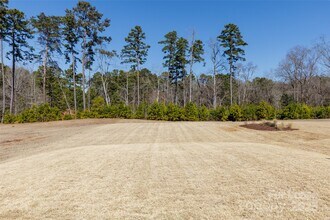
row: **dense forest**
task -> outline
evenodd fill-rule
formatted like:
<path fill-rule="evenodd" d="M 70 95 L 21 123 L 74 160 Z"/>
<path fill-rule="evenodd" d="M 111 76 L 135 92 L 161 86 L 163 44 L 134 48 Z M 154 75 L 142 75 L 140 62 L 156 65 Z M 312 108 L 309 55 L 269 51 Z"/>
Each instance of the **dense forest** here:
<path fill-rule="evenodd" d="M 146 41 L 147 35 L 140 26 L 133 27 L 124 40 L 125 44 L 121 51 L 111 50 L 111 37 L 104 34 L 112 22 L 87 1 L 79 1 L 75 8 L 65 10 L 65 16 L 47 15 L 43 13 L 28 19 L 21 10 L 8 8 L 8 0 L 0 0 L 1 82 L 1 122 L 25 122 L 94 117 L 143 118 L 165 120 L 248 120 L 282 118 L 330 118 L 330 43 L 324 37 L 310 47 L 296 46 L 289 50 L 287 54 L 272 73 L 273 77 L 261 77 L 257 72 L 257 66 L 251 62 L 246 62 L 244 48 L 248 45 L 237 25 L 230 23 L 224 26 L 212 41 L 204 42 L 197 37 L 194 32 L 189 36 L 180 36 L 174 30 L 165 34 L 158 42 L 163 48 L 163 65 L 166 71 L 155 72 L 143 67 L 148 58 L 148 51 L 151 46 Z M 204 73 L 194 71 L 197 63 L 203 64 L 207 56 L 213 68 L 211 72 Z M 119 59 L 122 65 L 130 65 L 130 71 L 113 68 L 113 59 Z M 6 58 L 11 65 L 3 65 Z M 62 61 L 65 61 L 67 68 L 63 68 Z"/>

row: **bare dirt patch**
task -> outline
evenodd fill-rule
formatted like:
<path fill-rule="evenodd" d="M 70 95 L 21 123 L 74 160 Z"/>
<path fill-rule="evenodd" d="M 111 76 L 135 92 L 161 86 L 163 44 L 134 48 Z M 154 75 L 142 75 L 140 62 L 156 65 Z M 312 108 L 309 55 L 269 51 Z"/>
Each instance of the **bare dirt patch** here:
<path fill-rule="evenodd" d="M 272 219 L 325 219 L 329 218 L 330 196 L 329 176 L 330 138 L 330 120 L 294 121 L 294 127 L 300 130 L 277 132 L 267 132 L 239 127 L 243 123 L 221 122 L 174 123 L 168 122 L 117 120 L 79 120 L 79 121 L 43 123 L 9 126 L 0 126 L 0 141 L 7 140 L 23 139 L 22 141 L 0 144 L 0 219 L 72 219 L 76 218 L 95 219 Z M 29 137 L 44 137 L 29 142 Z"/>
<path fill-rule="evenodd" d="M 261 123 L 253 123 L 241 125 L 239 126 L 242 127 L 255 130 L 266 131 L 290 131 L 297 130 L 299 129 L 295 129 L 290 126 L 279 126 L 273 122 L 265 122 Z"/>

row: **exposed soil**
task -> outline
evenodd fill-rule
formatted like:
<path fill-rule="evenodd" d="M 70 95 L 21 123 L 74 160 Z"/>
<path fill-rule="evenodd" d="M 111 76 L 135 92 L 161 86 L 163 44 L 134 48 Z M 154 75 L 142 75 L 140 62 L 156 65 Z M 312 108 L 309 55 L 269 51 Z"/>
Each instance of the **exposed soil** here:
<path fill-rule="evenodd" d="M 242 127 L 255 130 L 266 131 L 289 131 L 298 130 L 291 127 L 285 127 L 279 128 L 275 126 L 270 122 L 267 122 L 263 123 L 253 123 L 241 125 L 239 126 Z"/>
<path fill-rule="evenodd" d="M 0 126 L 0 219 L 330 219 L 330 120 L 303 120 L 290 122 L 298 130 L 278 132 L 268 132 L 240 127 L 244 123 L 222 122 L 165 122 L 130 120 L 91 119 L 71 121 Z"/>

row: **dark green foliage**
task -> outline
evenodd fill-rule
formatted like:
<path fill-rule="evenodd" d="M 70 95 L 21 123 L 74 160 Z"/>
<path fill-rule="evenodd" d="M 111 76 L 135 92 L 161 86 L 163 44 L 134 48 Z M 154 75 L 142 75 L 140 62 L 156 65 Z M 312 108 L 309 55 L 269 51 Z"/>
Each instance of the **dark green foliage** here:
<path fill-rule="evenodd" d="M 234 63 L 240 60 L 244 61 L 245 60 L 244 56 L 245 52 L 242 48 L 242 47 L 247 45 L 248 44 L 244 41 L 239 29 L 237 25 L 233 24 L 226 24 L 224 28 L 221 33 L 218 37 L 218 39 L 221 43 L 221 46 L 225 48 L 224 54 L 232 67 L 233 70 L 234 68 Z"/>
<path fill-rule="evenodd" d="M 73 68 L 76 68 L 76 64 L 74 60 L 79 58 L 76 57 L 78 53 L 77 49 L 75 48 L 79 41 L 78 32 L 78 22 L 72 10 L 66 10 L 66 15 L 64 16 L 62 21 L 64 25 L 62 32 L 63 32 L 62 35 L 64 39 L 64 47 L 65 49 L 64 54 L 66 59 L 66 63 L 73 62 L 75 63 Z"/>
<path fill-rule="evenodd" d="M 147 118 L 148 108 L 148 104 L 146 102 L 142 102 L 137 108 L 135 112 L 135 118 L 140 119 L 145 119 Z"/>
<path fill-rule="evenodd" d="M 210 111 L 207 107 L 203 105 L 204 106 L 202 106 L 198 108 L 198 112 L 199 120 L 202 121 L 206 121 L 210 120 Z"/>
<path fill-rule="evenodd" d="M 293 96 L 291 96 L 285 93 L 285 95 L 284 93 L 281 97 L 281 101 L 280 99 L 281 106 L 282 108 L 288 105 L 289 105 L 289 104 L 294 102 L 294 100 Z"/>
<path fill-rule="evenodd" d="M 164 46 L 162 49 L 162 50 L 165 55 L 163 58 L 164 60 L 163 66 L 168 68 L 168 71 L 170 75 L 174 75 L 175 73 L 175 55 L 177 50 L 177 46 L 176 44 L 178 39 L 177 32 L 175 31 L 173 31 L 168 33 L 164 36 L 165 38 L 165 40 L 159 42 L 159 44 L 163 44 Z"/>
<path fill-rule="evenodd" d="M 4 32 L 7 27 L 8 24 L 7 21 L 6 17 L 8 4 L 8 0 L 0 0 L 0 37 L 3 38 L 1 39 L 6 38 L 6 34 Z"/>
<path fill-rule="evenodd" d="M 153 104 L 149 106 L 148 111 L 148 116 L 147 118 L 151 120 L 166 120 L 166 106 L 164 104 L 156 102 L 153 103 Z"/>
<path fill-rule="evenodd" d="M 192 60 L 188 61 L 190 62 L 195 63 L 203 62 L 204 60 L 205 59 L 201 56 L 204 54 L 204 46 L 202 41 L 201 40 L 198 40 L 194 41 L 193 45 L 190 49 L 189 52 L 190 57 L 192 52 Z"/>
<path fill-rule="evenodd" d="M 93 99 L 92 103 L 91 110 L 81 111 L 77 113 L 76 118 L 80 119 L 95 118 L 116 118 L 131 119 L 129 118 L 156 120 L 179 121 L 206 121 L 210 120 L 217 121 L 237 121 L 246 120 L 269 119 L 274 119 L 274 108 L 264 101 L 258 105 L 248 105 L 241 107 L 237 105 L 233 105 L 229 108 L 219 106 L 215 109 L 209 109 L 204 106 L 198 107 L 193 103 L 189 103 L 183 108 L 172 103 L 168 104 L 167 106 L 163 103 L 154 102 L 151 106 L 144 103 L 140 105 L 133 115 L 132 106 L 127 106 L 123 103 L 114 105 L 106 105 L 103 97 L 100 96 Z M 35 106 L 22 112 L 18 115 L 6 114 L 4 118 L 4 123 L 16 123 L 41 122 L 63 120 L 70 120 L 74 118 L 73 115 L 65 113 L 62 115 L 60 110 L 55 107 L 50 107 L 47 103 L 39 106 Z M 279 112 L 279 119 L 298 119 L 321 118 L 330 118 L 330 106 L 326 107 L 310 107 L 304 104 L 295 104 L 291 103 Z"/>
<path fill-rule="evenodd" d="M 10 49 L 7 53 L 8 59 L 12 55 L 13 60 L 17 62 L 22 61 L 31 61 L 36 57 L 32 53 L 34 49 L 29 45 L 28 40 L 33 38 L 33 32 L 29 24 L 29 22 L 26 18 L 24 13 L 16 9 L 7 10 L 6 18 L 8 23 L 6 35 L 8 36 L 9 40 L 8 39 Z"/>
<path fill-rule="evenodd" d="M 185 120 L 190 121 L 195 121 L 199 120 L 199 112 L 197 107 L 195 103 L 191 102 L 189 102 L 184 108 L 184 116 Z"/>
<path fill-rule="evenodd" d="M 169 76 L 171 83 L 175 84 L 175 99 L 174 97 L 176 105 L 177 104 L 177 100 L 178 82 L 184 78 L 187 74 L 186 68 L 185 68 L 187 63 L 188 63 L 187 57 L 188 49 L 188 41 L 185 39 L 181 37 L 179 38 L 176 31 L 168 32 L 165 36 L 165 40 L 159 42 L 159 43 L 164 45 L 163 49 L 162 50 L 165 54 L 164 58 L 165 62 L 163 63 L 164 67 L 168 67 Z M 197 55 L 195 56 L 199 56 L 201 55 Z"/>
<path fill-rule="evenodd" d="M 168 103 L 167 110 L 167 120 L 172 121 L 180 121 L 184 120 L 185 116 L 184 118 L 184 113 L 183 109 L 179 106 L 172 103 L 170 103 L 169 105 Z"/>
<path fill-rule="evenodd" d="M 99 111 L 105 107 L 105 101 L 103 97 L 99 96 L 97 97 L 92 100 L 92 104 L 91 109 L 93 111 Z"/>
<path fill-rule="evenodd" d="M 146 62 L 146 58 L 148 54 L 148 49 L 151 47 L 144 42 L 146 38 L 145 34 L 142 29 L 141 26 L 135 26 L 130 32 L 126 38 L 125 39 L 126 43 L 127 43 L 122 50 L 122 52 L 121 56 L 123 59 L 122 63 L 127 63 L 131 64 L 131 69 L 135 71 L 135 70 L 139 70 L 138 67 Z"/>
<path fill-rule="evenodd" d="M 17 117 L 15 115 L 11 114 L 6 114 L 4 115 L 4 119 L 3 123 L 8 124 L 12 124 L 17 122 Z"/>
<path fill-rule="evenodd" d="M 272 106 L 268 103 L 264 101 L 263 101 L 261 102 L 260 102 L 256 109 L 256 113 L 255 111 L 258 120 L 265 119 L 269 119 L 267 120 L 274 119 L 275 114 L 275 110 L 273 106 Z"/>
<path fill-rule="evenodd" d="M 15 116 L 9 114 L 5 115 L 4 122 L 5 123 L 23 123 L 40 122 L 44 122 L 61 120 L 63 118 L 59 109 L 55 107 L 53 108 L 51 107 L 47 104 L 43 104 L 38 106 L 33 106 L 32 108 L 24 110 L 24 111 L 19 114 Z"/>
<path fill-rule="evenodd" d="M 33 58 L 35 57 L 33 53 L 33 47 L 29 44 L 28 40 L 33 38 L 33 33 L 30 27 L 29 22 L 26 18 L 24 13 L 16 9 L 6 10 L 6 29 L 4 34 L 8 37 L 7 38 L 9 49 L 6 54 L 7 58 L 11 59 L 12 63 L 11 92 L 10 109 L 10 113 L 13 113 L 15 98 L 16 89 L 15 87 L 16 63 L 21 61 L 26 62 L 32 62 Z"/>
<path fill-rule="evenodd" d="M 103 43 L 108 43 L 111 41 L 111 37 L 103 36 L 99 35 L 102 33 L 110 26 L 110 19 L 102 19 L 103 15 L 93 6 L 87 1 L 79 1 L 75 8 L 72 10 L 77 30 L 76 35 L 77 33 L 78 38 L 82 39 L 81 49 L 83 50 L 82 61 L 84 68 L 89 68 L 93 64 L 95 52 L 95 46 L 101 45 Z"/>
<path fill-rule="evenodd" d="M 62 119 L 65 120 L 72 120 L 75 118 L 73 116 L 69 114 L 65 114 Z"/>
<path fill-rule="evenodd" d="M 77 113 L 77 118 L 80 119 L 96 118 L 101 118 L 101 115 L 99 114 L 97 113 L 99 112 L 86 110 L 85 111 L 81 111 Z"/>
<path fill-rule="evenodd" d="M 291 103 L 282 109 L 280 117 L 282 119 L 310 119 L 312 116 L 312 111 L 311 107 L 310 107 L 305 104 Z"/>
<path fill-rule="evenodd" d="M 235 63 L 238 61 L 245 61 L 245 52 L 242 47 L 247 45 L 248 44 L 244 41 L 239 29 L 237 25 L 231 23 L 226 25 L 225 26 L 221 33 L 217 38 L 220 42 L 222 47 L 225 49 L 223 53 L 223 57 L 224 56 L 227 58 L 229 66 L 230 82 L 231 106 L 233 102 L 233 88 L 232 81 L 234 77 L 234 71 L 236 68 Z"/>
<path fill-rule="evenodd" d="M 127 106 L 124 104 L 120 104 L 113 106 L 113 109 L 115 113 L 115 116 L 118 118 L 122 118 L 127 119 L 132 118 L 133 114 L 132 109 L 128 106 Z"/>
<path fill-rule="evenodd" d="M 38 39 L 38 43 L 44 48 L 39 52 L 42 54 L 46 55 L 48 60 L 50 61 L 54 61 L 51 56 L 53 52 L 55 52 L 61 53 L 61 26 L 62 18 L 57 16 L 46 16 L 43 12 L 36 17 L 32 17 L 31 21 L 36 31 L 39 35 Z"/>
<path fill-rule="evenodd" d="M 242 120 L 246 121 L 250 121 L 257 120 L 258 118 L 256 113 L 257 111 L 257 106 L 253 104 L 248 105 L 242 106 L 242 112 L 243 116 Z"/>
<path fill-rule="evenodd" d="M 229 113 L 228 120 L 231 121 L 241 121 L 243 118 L 242 110 L 240 106 L 236 104 L 232 105 L 229 109 Z"/>
<path fill-rule="evenodd" d="M 225 107 L 221 107 L 219 106 L 215 109 L 210 110 L 210 114 L 211 120 L 220 121 L 227 121 L 229 116 L 229 110 Z"/>
<path fill-rule="evenodd" d="M 318 107 L 314 107 L 313 109 L 313 113 L 312 113 L 314 118 L 321 119 L 323 119 L 330 118 L 330 106 L 326 107 L 322 106 Z"/>

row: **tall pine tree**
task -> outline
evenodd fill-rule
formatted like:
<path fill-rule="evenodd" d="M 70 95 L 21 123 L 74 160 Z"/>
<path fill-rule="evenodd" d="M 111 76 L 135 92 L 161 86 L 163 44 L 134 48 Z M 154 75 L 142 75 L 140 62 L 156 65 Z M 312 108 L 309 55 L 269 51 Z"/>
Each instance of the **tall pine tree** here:
<path fill-rule="evenodd" d="M 61 53 L 61 18 L 57 16 L 47 16 L 43 13 L 42 13 L 36 17 L 33 17 L 31 20 L 34 27 L 39 36 L 38 38 L 38 42 L 43 49 L 40 52 L 40 59 L 42 59 L 43 67 L 43 100 L 45 104 L 47 101 L 46 89 L 47 69 L 48 63 L 50 62 L 54 64 L 57 62 L 53 59 L 54 52 Z"/>
<path fill-rule="evenodd" d="M 168 70 L 166 94 L 166 98 L 168 102 L 169 94 L 169 84 L 171 80 L 172 77 L 171 76 L 175 75 L 175 59 L 176 47 L 176 43 L 178 39 L 177 32 L 175 31 L 173 31 L 168 33 L 164 36 L 166 38 L 158 43 L 161 44 L 163 44 L 162 52 L 165 54 L 163 58 L 164 62 L 163 61 L 163 66 L 167 68 Z"/>
<path fill-rule="evenodd" d="M 0 0 L 0 49 L 1 63 L 2 83 L 2 112 L 1 123 L 3 123 L 6 105 L 6 99 L 5 90 L 6 92 L 5 85 L 5 77 L 4 62 L 3 55 L 4 57 L 3 42 L 5 40 L 6 40 L 7 21 L 6 16 L 7 12 L 7 8 L 8 0 Z"/>
<path fill-rule="evenodd" d="M 77 57 L 78 53 L 76 46 L 77 45 L 79 41 L 78 34 L 78 26 L 77 21 L 72 10 L 66 10 L 66 14 L 63 18 L 63 22 L 64 26 L 62 31 L 62 35 L 64 38 L 64 48 L 65 46 L 64 54 L 66 59 L 66 63 L 67 63 L 71 62 L 72 72 L 73 95 L 74 107 L 75 115 L 76 117 L 77 109 L 77 104 L 76 83 L 76 61 L 80 61 Z"/>
<path fill-rule="evenodd" d="M 34 57 L 33 52 L 34 48 L 29 45 L 28 40 L 33 38 L 33 33 L 29 21 L 25 17 L 24 13 L 16 9 L 11 9 L 6 12 L 8 12 L 6 17 L 8 22 L 7 33 L 8 31 L 8 40 L 10 49 L 7 53 L 7 57 L 12 60 L 12 73 L 11 88 L 10 111 L 11 114 L 14 113 L 15 91 L 15 80 L 16 62 L 24 61 L 23 62 L 27 61 L 31 62 Z"/>
<path fill-rule="evenodd" d="M 74 15 L 77 21 L 78 27 L 79 38 L 82 39 L 81 45 L 82 59 L 81 57 L 82 67 L 82 75 L 83 79 L 82 83 L 83 97 L 83 105 L 84 111 L 86 108 L 86 94 L 85 96 L 86 88 L 86 77 L 85 70 L 90 68 L 94 61 L 95 50 L 95 46 L 102 44 L 104 42 L 110 42 L 112 38 L 104 36 L 100 36 L 100 33 L 104 32 L 106 28 L 110 26 L 110 19 L 102 19 L 103 15 L 93 6 L 89 2 L 83 1 L 79 1 L 76 7 L 73 9 Z"/>
<path fill-rule="evenodd" d="M 231 106 L 233 103 L 233 88 L 232 83 L 234 75 L 234 72 L 236 68 L 235 63 L 240 60 L 245 61 L 244 54 L 245 56 L 245 52 L 242 48 L 242 47 L 247 45 L 248 44 L 244 41 L 239 29 L 237 25 L 233 24 L 227 24 L 224 28 L 221 33 L 217 38 L 220 42 L 222 47 L 225 49 L 223 54 L 227 59 L 229 64 L 230 72 L 230 94 Z"/>
<path fill-rule="evenodd" d="M 122 63 L 127 63 L 131 64 L 131 69 L 136 72 L 137 76 L 137 105 L 141 104 L 140 103 L 140 83 L 139 74 L 140 68 L 146 61 L 146 60 L 150 46 L 145 43 L 146 38 L 145 34 L 140 26 L 135 26 L 129 33 L 127 37 L 125 39 L 126 43 L 127 43 L 122 50 L 121 56 L 123 60 Z"/>
<path fill-rule="evenodd" d="M 193 65 L 196 63 L 203 62 L 204 60 L 205 59 L 201 56 L 204 54 L 204 46 L 202 41 L 200 40 L 195 40 L 194 36 L 194 32 L 193 31 L 192 38 L 192 39 L 189 50 L 189 55 L 190 59 L 189 62 L 190 66 L 189 79 L 189 102 L 193 101 L 192 100 L 192 81 L 193 69 Z"/>
<path fill-rule="evenodd" d="M 186 75 L 187 73 L 185 68 L 187 63 L 188 63 L 187 57 L 188 47 L 188 41 L 182 37 L 178 38 L 176 30 L 171 32 L 167 33 L 164 40 L 159 42 L 159 44 L 163 44 L 164 46 L 162 49 L 165 55 L 163 58 L 164 60 L 163 66 L 168 68 L 169 75 L 169 79 L 175 86 L 174 100 L 177 105 L 178 102 L 178 98 L 177 94 L 178 90 L 178 82 L 183 79 Z"/>

